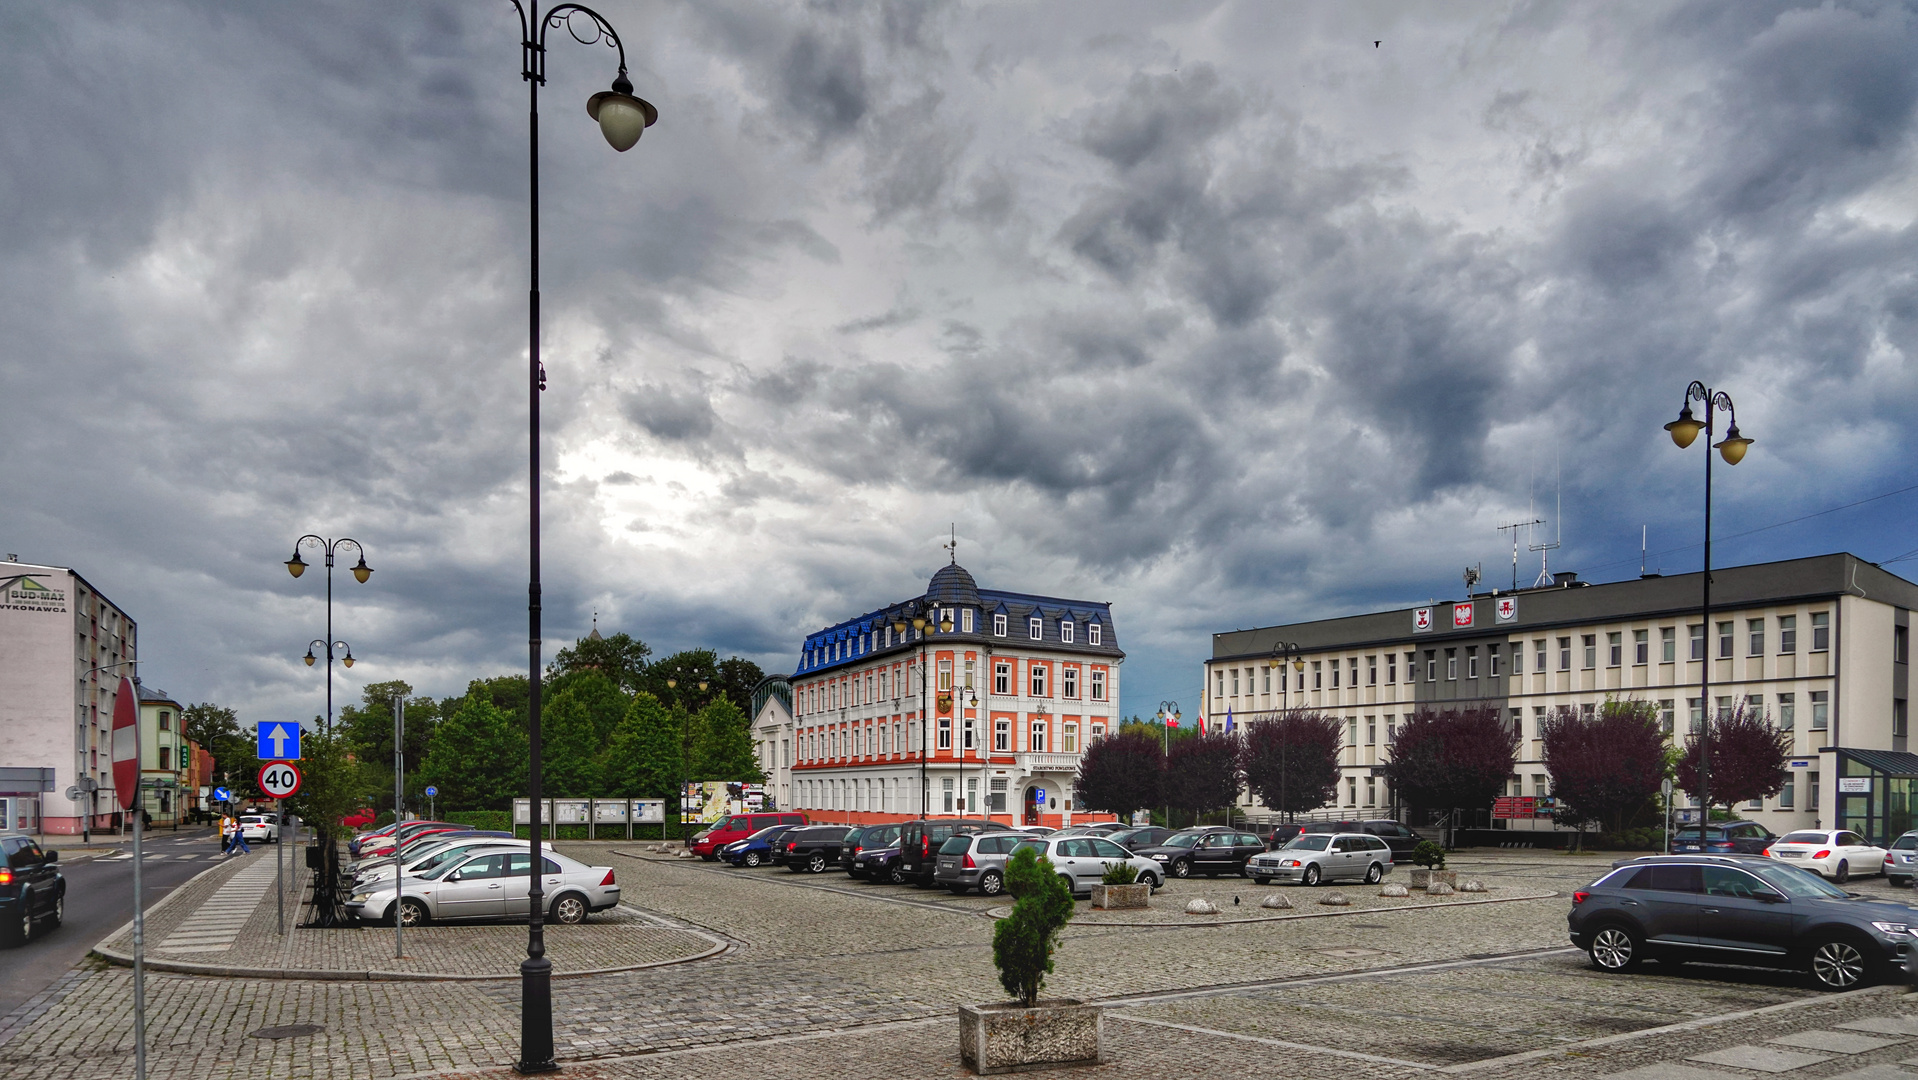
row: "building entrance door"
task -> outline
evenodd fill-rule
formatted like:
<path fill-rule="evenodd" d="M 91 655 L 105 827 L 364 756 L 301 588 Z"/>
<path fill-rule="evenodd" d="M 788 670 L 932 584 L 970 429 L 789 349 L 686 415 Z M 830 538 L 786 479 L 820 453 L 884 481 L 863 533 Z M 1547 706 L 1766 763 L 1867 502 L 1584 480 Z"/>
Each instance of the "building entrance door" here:
<path fill-rule="evenodd" d="M 1041 789 L 1035 787 L 1027 789 L 1025 796 L 1024 825 L 1038 825 L 1040 821 L 1040 814 L 1042 807 L 1039 802 Z"/>

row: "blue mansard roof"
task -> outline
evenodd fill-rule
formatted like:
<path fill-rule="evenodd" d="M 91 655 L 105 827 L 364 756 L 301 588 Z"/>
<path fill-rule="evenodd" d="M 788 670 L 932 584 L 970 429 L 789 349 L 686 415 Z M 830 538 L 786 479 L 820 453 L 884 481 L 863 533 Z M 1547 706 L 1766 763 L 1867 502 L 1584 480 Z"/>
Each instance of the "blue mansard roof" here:
<path fill-rule="evenodd" d="M 922 596 L 885 606 L 810 634 L 802 645 L 793 678 L 813 676 L 891 653 L 911 653 L 921 646 L 921 636 L 909 626 L 913 616 L 950 608 L 954 630 L 926 635 L 930 643 L 1044 649 L 1118 661 L 1125 657 L 1118 645 L 1109 603 L 979 588 L 968 571 L 955 563 L 939 568 Z M 994 615 L 1006 616 L 1007 633 L 1003 636 L 993 634 Z M 904 636 L 885 632 L 897 619 L 908 623 Z M 962 610 L 974 611 L 974 630 L 964 632 Z M 1041 638 L 1030 637 L 1030 627 L 1032 618 L 1040 619 Z M 1062 623 L 1073 623 L 1072 642 L 1063 641 Z M 1099 643 L 1089 644 L 1093 624 L 1099 626 Z"/>

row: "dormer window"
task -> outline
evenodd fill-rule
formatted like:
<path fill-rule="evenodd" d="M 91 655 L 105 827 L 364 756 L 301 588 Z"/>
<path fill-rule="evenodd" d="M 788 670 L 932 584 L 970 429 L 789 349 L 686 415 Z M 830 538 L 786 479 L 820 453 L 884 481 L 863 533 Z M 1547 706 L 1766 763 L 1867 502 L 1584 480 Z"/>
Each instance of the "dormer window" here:
<path fill-rule="evenodd" d="M 1075 633 L 1074 629 L 1075 625 L 1073 621 L 1068 619 L 1062 619 L 1060 622 L 1060 640 L 1064 643 L 1070 644 L 1074 642 Z"/>
<path fill-rule="evenodd" d="M 966 633 L 972 633 L 974 629 L 974 611 L 969 607 L 962 610 L 961 615 L 962 631 Z"/>
<path fill-rule="evenodd" d="M 1102 628 L 1100 623 L 1093 622 L 1088 625 L 1088 643 L 1092 645 L 1100 645 L 1102 642 Z"/>
<path fill-rule="evenodd" d="M 1035 616 L 1030 618 L 1028 627 L 1030 639 L 1036 641 L 1043 640 L 1043 618 Z"/>
<path fill-rule="evenodd" d="M 1008 632 L 1008 620 L 1006 614 L 1001 613 L 994 614 L 992 622 L 993 626 L 992 632 L 996 636 L 1005 637 Z"/>

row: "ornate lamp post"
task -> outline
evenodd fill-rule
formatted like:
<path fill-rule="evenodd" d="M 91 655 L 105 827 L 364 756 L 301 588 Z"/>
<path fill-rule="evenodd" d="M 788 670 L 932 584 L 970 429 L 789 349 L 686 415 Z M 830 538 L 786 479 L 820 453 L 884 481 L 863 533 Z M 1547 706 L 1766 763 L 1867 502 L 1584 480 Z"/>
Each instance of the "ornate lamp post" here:
<path fill-rule="evenodd" d="M 1275 643 L 1266 665 L 1270 669 L 1278 669 L 1281 681 L 1282 701 L 1286 701 L 1288 692 L 1287 684 L 1288 678 L 1283 669 L 1289 658 L 1295 671 L 1303 671 L 1304 665 L 1301 647 L 1296 643 L 1280 641 Z"/>
<path fill-rule="evenodd" d="M 618 51 L 618 70 L 609 90 L 594 94 L 585 105 L 589 115 L 598 122 L 608 143 L 617 151 L 629 150 L 658 118 L 653 105 L 632 95 L 621 39 L 605 17 L 580 4 L 558 3 L 540 14 L 535 0 L 531 19 L 521 0 L 513 0 L 522 28 L 522 78 L 529 86 L 529 159 L 530 247 L 528 392 L 529 420 L 530 570 L 528 596 L 529 636 L 529 791 L 531 811 L 530 872 L 540 864 L 541 743 L 540 424 L 540 395 L 546 381 L 540 353 L 538 93 L 546 80 L 547 36 L 552 29 L 562 27 L 578 42 L 589 45 L 603 41 Z M 522 1024 L 520 1057 L 513 1068 L 523 1074 L 557 1070 L 554 1053 L 551 1004 L 551 962 L 544 956 L 542 874 L 530 873 L 530 917 L 527 958 L 522 964 Z"/>
<path fill-rule="evenodd" d="M 327 539 L 308 533 L 297 541 L 291 558 L 284 563 L 291 575 L 296 579 L 303 575 L 307 565 L 301 558 L 300 549 L 310 543 L 317 545 L 323 550 L 326 579 L 327 634 L 325 639 L 314 639 L 304 660 L 309 667 L 317 661 L 311 650 L 313 644 L 324 645 L 328 662 L 326 732 L 330 734 L 333 718 L 332 672 L 335 646 L 344 647 L 345 642 L 335 642 L 333 634 L 332 613 L 333 586 L 332 579 L 336 550 L 349 544 L 359 555 L 357 563 L 350 570 L 359 583 L 365 584 L 374 570 L 366 564 L 363 548 L 358 541 L 351 538 Z M 350 668 L 353 662 L 349 649 L 344 665 Z"/>
<path fill-rule="evenodd" d="M 1159 704 L 1157 716 L 1163 735 L 1163 753 L 1169 760 L 1169 732 L 1171 727 L 1177 725 L 1182 716 L 1177 701 L 1162 700 Z M 1170 806 L 1168 801 L 1166 811 L 1167 828 L 1171 828 Z"/>
<path fill-rule="evenodd" d="M 1700 381 L 1693 381 L 1687 388 L 1679 417 L 1664 426 L 1680 449 L 1688 448 L 1702 431 L 1711 448 L 1716 448 L 1729 466 L 1741 462 L 1752 440 L 1742 436 L 1737 425 L 1733 401 L 1726 392 L 1712 390 Z M 1712 455 L 1707 452 L 1704 493 L 1704 551 L 1701 607 L 1702 639 L 1700 717 L 1699 798 L 1701 806 L 1700 831 L 1701 841 L 1709 821 L 1709 767 L 1711 708 L 1709 693 L 1711 664 L 1711 580 Z M 1714 432 L 1716 411 L 1726 411 L 1729 422 L 1724 441 L 1713 444 L 1709 441 Z M 1706 414 L 1703 420 L 1695 418 L 1690 404 L 1695 400 L 1704 405 Z"/>

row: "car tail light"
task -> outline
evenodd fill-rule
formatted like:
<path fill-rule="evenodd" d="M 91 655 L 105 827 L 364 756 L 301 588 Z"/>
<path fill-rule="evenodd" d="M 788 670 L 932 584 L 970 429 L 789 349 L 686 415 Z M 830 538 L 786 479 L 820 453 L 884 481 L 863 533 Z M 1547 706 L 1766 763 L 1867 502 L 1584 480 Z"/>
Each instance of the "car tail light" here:
<path fill-rule="evenodd" d="M 1894 861 L 1893 856 L 1888 852 L 1884 860 L 1885 864 L 1892 864 Z"/>
<path fill-rule="evenodd" d="M 611 886 L 615 885 L 615 875 L 613 870 L 609 868 L 608 872 L 599 884 L 603 887 Z"/>
<path fill-rule="evenodd" d="M 796 850 L 796 842 L 790 842 L 786 844 L 786 850 L 790 852 Z"/>
<path fill-rule="evenodd" d="M 1768 847 L 1763 850 L 1762 855 L 1766 857 L 1772 857 L 1772 849 Z"/>
<path fill-rule="evenodd" d="M 922 857 L 929 857 L 930 845 L 929 837 L 922 839 Z"/>
<path fill-rule="evenodd" d="M 4 885 L 11 884 L 13 877 L 11 870 L 0 868 L 0 885 Z"/>
<path fill-rule="evenodd" d="M 1588 891 L 1580 890 L 1573 893 L 1573 899 L 1575 905 L 1581 904 L 1587 900 L 1591 895 Z"/>
<path fill-rule="evenodd" d="M 976 864 L 971 854 L 968 852 L 964 857 L 962 867 L 969 869 L 976 868 Z"/>
<path fill-rule="evenodd" d="M 1832 852 L 1828 849 L 1821 849 L 1812 856 L 1814 860 L 1819 860 L 1827 858 Z"/>

